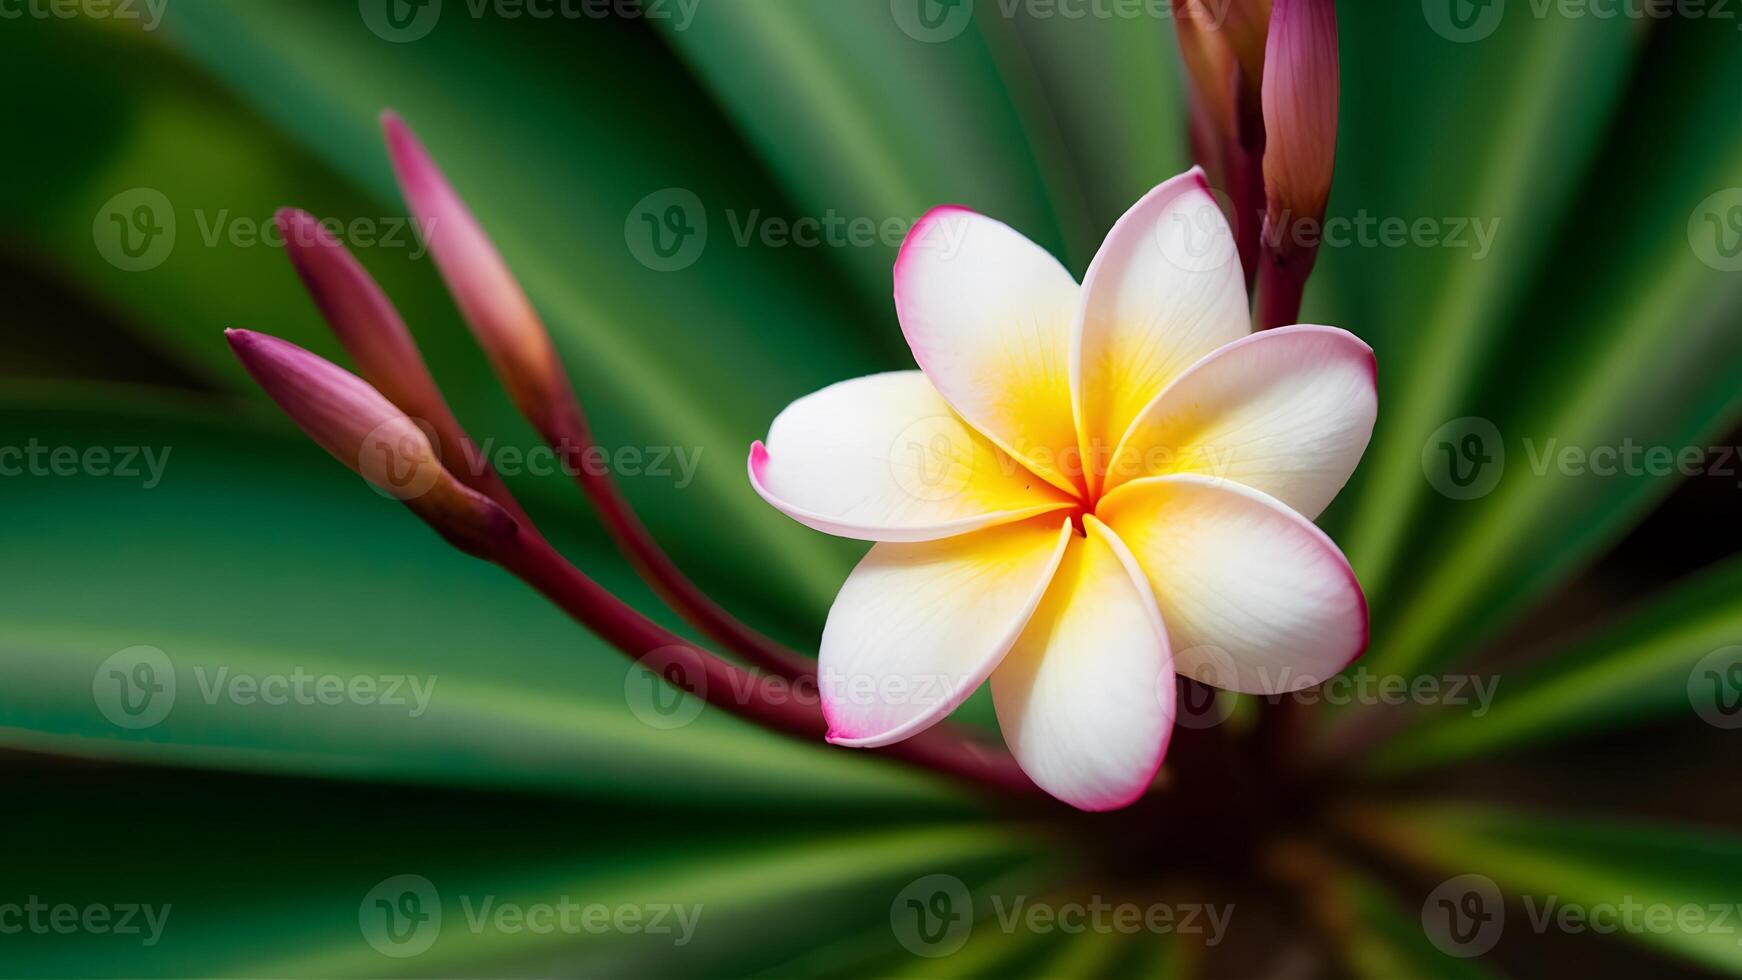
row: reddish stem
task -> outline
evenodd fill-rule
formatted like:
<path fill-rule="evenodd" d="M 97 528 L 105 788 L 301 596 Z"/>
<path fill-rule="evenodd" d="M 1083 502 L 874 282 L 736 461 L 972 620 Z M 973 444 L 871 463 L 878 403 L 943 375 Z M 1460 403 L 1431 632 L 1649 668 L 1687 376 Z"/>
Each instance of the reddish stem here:
<path fill-rule="evenodd" d="M 1308 252 L 1303 259 L 1298 253 L 1292 266 L 1286 263 L 1279 253 L 1267 243 L 1261 251 L 1255 329 L 1262 330 L 1298 323 L 1307 276 L 1310 272 L 1313 256 Z"/>
<path fill-rule="evenodd" d="M 757 674 L 700 649 L 642 615 L 566 561 L 538 534 L 524 530 L 487 556 L 546 596 L 575 620 L 670 683 L 726 711 L 770 729 L 813 743 L 821 741 L 827 727 L 817 700 L 785 679 Z M 941 726 L 876 752 L 885 756 L 946 773 L 1007 793 L 1035 794 L 1036 790 L 1009 754 Z"/>
<path fill-rule="evenodd" d="M 638 572 L 669 606 L 702 632 L 755 667 L 786 678 L 801 679 L 815 676 L 815 663 L 745 625 L 713 601 L 681 571 L 655 541 L 608 471 L 599 467 L 591 456 L 596 442 L 577 402 L 571 397 L 556 400 L 553 411 L 532 419 L 544 439 L 558 452 L 595 509 L 605 529 Z"/>

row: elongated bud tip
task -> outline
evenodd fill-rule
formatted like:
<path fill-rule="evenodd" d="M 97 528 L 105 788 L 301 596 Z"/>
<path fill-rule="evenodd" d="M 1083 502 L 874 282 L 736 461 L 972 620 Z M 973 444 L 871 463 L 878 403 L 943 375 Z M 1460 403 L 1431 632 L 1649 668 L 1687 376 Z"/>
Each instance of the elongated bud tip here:
<path fill-rule="evenodd" d="M 320 220 L 304 211 L 285 207 L 274 216 L 290 260 L 320 312 L 365 377 L 396 405 L 441 424 L 442 432 L 458 431 L 445 404 L 405 323 L 386 294 L 351 253 Z"/>
<path fill-rule="evenodd" d="M 414 220 L 466 322 L 492 362 L 507 389 L 525 414 L 538 417 L 549 411 L 556 398 L 567 396 L 567 384 L 548 334 L 526 294 L 484 230 L 415 134 L 395 113 L 386 110 L 380 117 L 391 162 Z"/>
<path fill-rule="evenodd" d="M 406 415 L 362 379 L 304 349 L 278 338 L 248 330 L 226 329 L 226 341 L 250 375 L 299 428 L 337 460 L 360 475 L 383 494 L 404 502 L 454 544 L 478 555 L 516 535 L 516 523 L 500 506 L 464 486 L 440 463 L 431 430 Z"/>
<path fill-rule="evenodd" d="M 1303 221 L 1317 223 L 1323 217 L 1331 186 L 1335 160 L 1340 79 L 1337 29 L 1333 0 L 1275 0 L 1269 32 L 1263 88 L 1263 111 L 1267 142 L 1263 166 L 1267 199 L 1267 217 L 1273 234 L 1283 235 L 1280 252 L 1289 253 L 1289 225 Z"/>

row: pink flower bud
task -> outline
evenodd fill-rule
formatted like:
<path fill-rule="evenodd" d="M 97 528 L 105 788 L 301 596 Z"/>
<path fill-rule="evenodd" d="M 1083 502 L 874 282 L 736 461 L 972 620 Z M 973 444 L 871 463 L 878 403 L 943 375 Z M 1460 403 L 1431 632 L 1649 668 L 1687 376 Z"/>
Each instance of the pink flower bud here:
<path fill-rule="evenodd" d="M 1334 169 L 1338 119 L 1339 71 L 1337 30 L 1333 0 L 1275 0 L 1267 50 L 1262 94 L 1266 142 L 1263 170 L 1267 200 L 1267 245 L 1285 259 L 1301 250 L 1291 229 L 1301 222 L 1316 224 L 1323 218 Z"/>
<path fill-rule="evenodd" d="M 310 352 L 281 339 L 246 330 L 226 330 L 226 339 L 251 377 L 312 440 L 383 493 L 404 502 L 454 544 L 478 554 L 487 542 L 513 539 L 515 521 L 495 503 L 460 484 L 441 463 L 429 430 L 397 408 L 367 382 Z"/>
<path fill-rule="evenodd" d="M 411 213 L 458 307 L 519 409 L 530 418 L 541 419 L 567 398 L 568 385 L 547 332 L 525 292 L 475 217 L 452 187 L 420 141 L 395 113 L 383 113 L 382 123 L 392 164 Z"/>

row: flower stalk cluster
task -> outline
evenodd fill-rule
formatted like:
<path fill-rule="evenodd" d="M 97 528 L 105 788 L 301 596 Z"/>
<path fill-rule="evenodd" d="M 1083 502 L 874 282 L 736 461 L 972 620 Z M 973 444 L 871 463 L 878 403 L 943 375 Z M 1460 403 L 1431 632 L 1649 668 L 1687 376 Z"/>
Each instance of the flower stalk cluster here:
<path fill-rule="evenodd" d="M 1219 18 L 1208 0 L 1173 0 L 1178 38 L 1191 81 L 1190 132 L 1193 153 L 1228 199 L 1233 231 L 1248 285 L 1256 294 L 1255 328 L 1267 329 L 1298 322 L 1303 290 L 1313 267 L 1332 180 L 1338 120 L 1339 60 L 1334 0 L 1230 0 Z"/>
<path fill-rule="evenodd" d="M 307 213 L 287 208 L 276 216 L 294 267 L 361 377 L 287 341 L 246 330 L 226 330 L 227 342 L 254 380 L 311 439 L 382 492 L 399 500 L 454 547 L 500 566 L 533 587 L 586 628 L 679 688 L 771 730 L 816 743 L 828 728 L 818 705 L 789 697 L 793 681 L 815 682 L 815 663 L 761 635 L 713 602 L 659 547 L 608 472 L 579 464 L 597 445 L 552 341 L 531 302 L 480 225 L 406 124 L 389 112 L 382 121 L 398 181 L 458 308 L 517 408 L 563 457 L 620 551 L 675 612 L 742 662 L 733 662 L 658 625 L 573 565 L 550 544 L 449 408 L 409 330 L 385 293 L 350 253 Z M 1034 788 L 1009 755 L 950 729 L 885 750 L 887 755 L 999 790 L 1033 793 Z"/>

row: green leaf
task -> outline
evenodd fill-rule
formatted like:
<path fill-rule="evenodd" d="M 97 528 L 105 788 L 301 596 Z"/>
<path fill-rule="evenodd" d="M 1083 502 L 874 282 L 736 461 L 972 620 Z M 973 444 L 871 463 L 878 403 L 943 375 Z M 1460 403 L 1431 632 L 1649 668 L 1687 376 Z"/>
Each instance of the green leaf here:
<path fill-rule="evenodd" d="M 1341 264 L 1348 250 L 1331 250 L 1324 272 L 1348 292 L 1369 292 L 1377 272 L 1398 285 L 1375 296 L 1366 330 L 1379 355 L 1382 409 L 1368 458 L 1358 507 L 1353 508 L 1347 548 L 1371 598 L 1383 597 L 1416 510 L 1429 502 L 1418 462 L 1423 441 L 1478 387 L 1485 368 L 1504 351 L 1505 326 L 1523 293 L 1536 283 L 1547 252 L 1620 98 L 1638 36 L 1623 20 L 1506 18 L 1497 34 L 1473 45 L 1454 44 L 1432 34 L 1416 5 L 1399 6 L 1384 15 L 1411 21 L 1404 26 L 1348 16 L 1343 89 L 1352 105 L 1342 143 L 1333 216 L 1354 210 L 1381 217 L 1427 218 L 1447 223 L 1469 219 L 1473 228 L 1490 223 L 1494 233 L 1491 253 L 1447 247 L 1359 253 L 1355 263 Z M 1426 104 L 1460 107 L 1431 126 L 1401 124 L 1399 116 L 1414 118 Z M 1389 54 L 1369 51 L 1375 44 L 1399 49 Z"/>
<path fill-rule="evenodd" d="M 1551 899 L 1558 906 L 1658 909 L 1634 912 L 1634 924 L 1592 941 L 1620 940 L 1642 944 L 1709 967 L 1733 972 L 1742 969 L 1742 945 L 1735 940 L 1736 882 L 1742 879 L 1742 839 L 1697 829 L 1650 823 L 1624 823 L 1451 804 L 1363 808 L 1351 821 L 1355 829 L 1370 840 L 1440 873 L 1488 875 L 1506 892 L 1525 901 L 1525 922 L 1505 921 L 1505 938 L 1537 928 Z M 1697 914 L 1717 928 L 1683 928 L 1676 916 Z M 1712 910 L 1722 908 L 1728 927 L 1716 921 Z M 1656 926 L 1667 909 L 1673 922 L 1667 927 Z M 1551 917 L 1540 928 L 1557 928 Z"/>
<path fill-rule="evenodd" d="M 1587 734 L 1614 731 L 1671 715 L 1691 713 L 1690 674 L 1700 660 L 1742 638 L 1742 562 L 1732 561 L 1620 620 L 1593 628 L 1585 638 L 1545 656 L 1533 671 L 1500 677 L 1492 710 L 1484 716 L 1444 708 L 1415 728 L 1390 740 L 1370 762 L 1376 774 L 1391 775 Z"/>
<path fill-rule="evenodd" d="M 1028 143 L 1029 135 L 979 27 L 992 13 L 968 19 L 969 6 L 957 7 L 935 35 L 912 22 L 906 34 L 891 3 L 841 5 L 824 0 L 801 0 L 774 5 L 699 6 L 692 23 L 679 31 L 675 21 L 659 22 L 668 40 L 703 81 L 790 194 L 800 215 L 910 224 L 937 204 L 960 203 L 1001 219 L 1061 255 L 1058 217 L 1047 206 L 1047 185 Z M 889 297 L 891 268 L 899 240 L 880 235 L 875 246 L 826 249 L 849 268 L 882 330 L 896 330 Z"/>
<path fill-rule="evenodd" d="M 1719 121 L 1734 109 L 1725 86 L 1687 90 L 1683 80 L 1693 64 L 1735 76 L 1734 37 L 1700 24 L 1696 29 L 1669 28 L 1629 106 L 1627 119 L 1655 116 L 1664 97 L 1683 98 L 1687 111 L 1663 137 L 1679 147 L 1674 160 L 1651 170 L 1648 149 L 1623 136 L 1573 214 L 1567 246 L 1554 256 L 1543 281 L 1568 284 L 1559 292 L 1534 296 L 1521 314 L 1531 326 L 1488 370 L 1477 410 L 1456 413 L 1489 415 L 1501 433 L 1507 462 L 1494 492 L 1471 502 L 1445 500 L 1435 508 L 1442 519 L 1418 533 L 1411 553 L 1432 557 L 1411 566 L 1407 589 L 1386 593 L 1388 612 L 1375 614 L 1379 639 L 1368 665 L 1374 672 L 1407 674 L 1443 664 L 1488 635 L 1613 540 L 1673 486 L 1673 479 L 1641 469 L 1608 476 L 1558 467 L 1555 447 L 1704 447 L 1730 428 L 1742 403 L 1735 393 L 1742 382 L 1742 337 L 1731 328 L 1742 305 L 1742 279 L 1708 266 L 1690 244 L 1687 225 L 1705 197 L 1742 176 L 1742 139 Z"/>
<path fill-rule="evenodd" d="M 137 398 L 131 412 L 42 409 L 11 400 L 3 412 L 39 459 L 26 476 L 8 479 L 9 507 L 31 519 L 10 523 L 0 573 L 11 584 L 0 596 L 0 686 L 12 693 L 0 725 L 0 745 L 105 759 L 354 778 L 608 794 L 630 799 L 690 798 L 894 801 L 959 808 L 962 791 L 935 777 L 851 752 L 781 738 L 711 708 L 679 727 L 661 727 L 674 713 L 643 722 L 630 705 L 656 682 L 503 572 L 453 551 L 419 522 L 305 441 L 263 437 L 201 404 L 197 418 L 147 409 Z M 140 645 L 161 650 L 176 681 L 163 718 L 136 728 L 117 716 L 112 695 L 142 698 L 142 689 L 111 684 L 114 655 Z M 599 558 L 605 546 L 595 533 L 579 537 L 558 527 L 552 530 L 576 561 L 645 609 L 657 606 L 638 582 Z M 319 693 L 318 684 L 345 685 L 345 695 Z"/>

